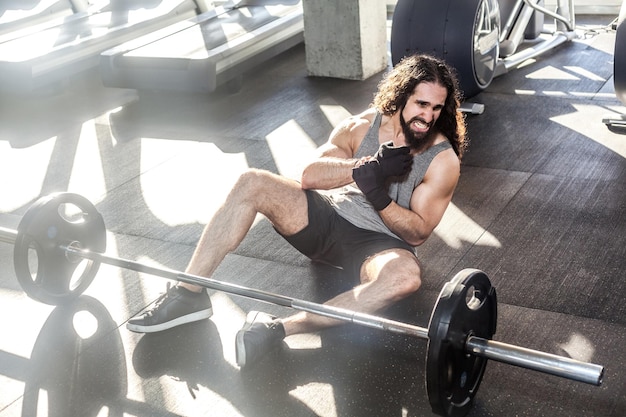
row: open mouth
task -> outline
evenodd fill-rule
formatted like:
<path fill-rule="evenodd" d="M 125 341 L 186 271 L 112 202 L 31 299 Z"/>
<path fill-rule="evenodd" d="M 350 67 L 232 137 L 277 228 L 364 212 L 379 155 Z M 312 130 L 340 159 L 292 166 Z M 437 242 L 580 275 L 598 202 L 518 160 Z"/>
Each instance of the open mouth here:
<path fill-rule="evenodd" d="M 410 124 L 410 125 L 414 130 L 422 132 L 427 131 L 430 127 L 430 123 L 428 123 L 422 120 L 418 119 L 413 119 Z"/>

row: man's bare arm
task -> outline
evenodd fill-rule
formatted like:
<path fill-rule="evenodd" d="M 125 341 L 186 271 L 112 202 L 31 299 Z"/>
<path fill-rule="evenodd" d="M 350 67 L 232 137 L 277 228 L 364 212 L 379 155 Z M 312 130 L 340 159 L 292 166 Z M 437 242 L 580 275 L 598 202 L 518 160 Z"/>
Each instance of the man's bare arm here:
<path fill-rule="evenodd" d="M 407 209 L 393 202 L 379 213 L 386 225 L 396 234 L 412 246 L 419 246 L 428 238 L 443 216 L 450 202 L 460 174 L 460 162 L 452 150 L 447 150 L 437 155 L 431 164 L 422 182 L 413 192 L 410 204 L 412 209 Z"/>
<path fill-rule="evenodd" d="M 357 161 L 340 149 L 329 147 L 319 158 L 307 166 L 303 172 L 301 181 L 303 189 L 330 189 L 343 186 L 352 182 L 352 169 Z"/>
<path fill-rule="evenodd" d="M 352 170 L 357 160 L 352 157 L 369 127 L 369 122 L 359 115 L 348 119 L 336 127 L 331 134 L 328 142 L 319 149 L 320 153 L 318 158 L 307 166 L 303 172 L 301 181 L 303 189 L 328 189 L 337 188 L 352 183 Z"/>

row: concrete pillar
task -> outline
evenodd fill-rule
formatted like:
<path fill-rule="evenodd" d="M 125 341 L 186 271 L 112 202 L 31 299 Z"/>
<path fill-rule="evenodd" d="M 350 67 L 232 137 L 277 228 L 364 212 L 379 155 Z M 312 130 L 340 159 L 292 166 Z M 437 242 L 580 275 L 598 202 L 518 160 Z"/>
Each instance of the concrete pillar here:
<path fill-rule="evenodd" d="M 389 59 L 386 29 L 386 2 L 379 0 L 303 0 L 305 49 L 308 75 L 357 80 L 363 80 L 387 68 Z"/>

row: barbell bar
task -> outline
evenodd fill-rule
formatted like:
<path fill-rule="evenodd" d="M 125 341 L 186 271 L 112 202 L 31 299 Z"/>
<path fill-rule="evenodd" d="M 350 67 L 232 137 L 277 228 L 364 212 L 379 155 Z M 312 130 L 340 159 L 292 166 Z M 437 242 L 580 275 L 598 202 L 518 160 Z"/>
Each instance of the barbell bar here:
<path fill-rule="evenodd" d="M 430 397 L 433 410 L 445 415 L 464 415 L 479 385 L 487 359 L 597 386 L 602 385 L 605 367 L 553 354 L 496 341 L 489 339 L 495 333 L 496 315 L 496 303 L 495 290 L 484 272 L 474 269 L 466 269 L 460 272 L 442 289 L 427 328 L 346 309 L 307 301 L 166 268 L 147 265 L 136 261 L 108 255 L 104 251 L 94 250 L 83 240 L 91 240 L 97 248 L 105 247 L 106 231 L 102 217 L 88 200 L 76 194 L 58 193 L 40 199 L 28 209 L 16 230 L 0 227 L 0 241 L 15 245 L 14 256 L 16 274 L 26 293 L 33 298 L 50 304 L 77 297 L 89 285 L 101 263 L 199 286 L 367 327 L 428 340 L 427 381 L 430 396 L 442 396 L 444 405 Z M 69 290 L 63 282 L 68 281 L 80 262 L 88 261 L 85 283 L 79 284 L 76 291 Z M 60 212 L 61 205 L 74 205 L 81 211 L 78 221 L 66 219 Z M 28 265 L 27 250 L 36 250 L 38 269 L 34 279 Z M 460 384 L 461 396 L 458 404 L 454 403 L 452 391 L 460 387 L 441 390 L 438 385 L 451 386 L 452 382 Z M 54 270 L 55 276 L 46 275 L 46 269 Z M 468 323 L 476 317 L 484 323 Z M 480 316 L 471 316 L 477 311 L 486 311 Z M 468 362 L 457 366 L 448 362 Z M 468 376 L 475 379 L 468 383 Z M 451 355 L 461 359 L 449 359 Z"/>
<path fill-rule="evenodd" d="M 429 329 L 406 323 L 341 308 L 290 297 L 174 270 L 154 267 L 130 260 L 105 255 L 68 246 L 62 248 L 69 253 L 80 257 L 130 270 L 197 285 L 211 289 L 315 314 L 393 333 L 401 334 L 428 340 Z M 473 336 L 466 340 L 466 352 L 474 355 L 501 362 L 598 386 L 602 383 L 603 367 L 552 354 Z"/>
<path fill-rule="evenodd" d="M 164 278 L 196 285 L 215 290 L 319 315 L 389 332 L 412 336 L 428 340 L 429 329 L 414 325 L 342 308 L 321 304 L 208 278 L 161 267 L 155 267 L 131 260 L 78 248 L 75 243 L 67 245 L 60 245 L 60 249 L 66 252 L 68 256 L 72 256 Z M 471 354 L 493 360 L 597 386 L 601 385 L 603 376 L 603 366 L 587 363 L 561 356 L 473 336 L 467 338 L 465 351 Z M 16 241 L 17 231 L 0 227 L 0 241 L 12 244 Z"/>

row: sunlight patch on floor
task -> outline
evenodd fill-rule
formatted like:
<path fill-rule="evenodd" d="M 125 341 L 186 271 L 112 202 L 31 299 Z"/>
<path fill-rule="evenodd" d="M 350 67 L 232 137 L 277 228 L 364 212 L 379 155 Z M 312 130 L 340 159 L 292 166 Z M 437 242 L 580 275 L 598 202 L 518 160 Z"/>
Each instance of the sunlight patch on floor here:
<path fill-rule="evenodd" d="M 464 213 L 454 204 L 450 203 L 439 226 L 434 230 L 434 234 L 452 248 L 457 249 L 462 248 L 463 244 L 486 246 L 497 248 L 503 247 L 501 242 L 494 236 Z"/>
<path fill-rule="evenodd" d="M 0 212 L 10 212 L 29 203 L 40 195 L 43 183 L 49 169 L 50 159 L 56 143 L 56 136 L 34 145 L 24 148 L 11 148 L 9 141 L 0 141 L 0 165 L 5 178 L 0 186 L 0 192 L 2 196 L 0 200 Z"/>
<path fill-rule="evenodd" d="M 337 417 L 337 412 L 334 399 L 334 394 L 332 385 L 324 383 L 313 382 L 308 384 L 300 386 L 289 392 L 290 395 L 304 403 L 318 416 L 333 417 Z M 316 398 L 320 399 L 317 401 L 311 401 Z"/>
<path fill-rule="evenodd" d="M 74 158 L 68 189 L 69 192 L 77 193 L 85 197 L 95 205 L 103 200 L 106 196 L 106 186 L 98 138 L 96 132 L 94 120 L 93 119 L 83 123 Z"/>
<path fill-rule="evenodd" d="M 266 136 L 266 139 L 279 173 L 285 177 L 299 180 L 301 176 L 303 167 L 310 162 L 315 155 L 316 145 L 300 125 L 294 120 L 289 120 Z"/>
<path fill-rule="evenodd" d="M 190 141 L 169 141 L 160 139 L 142 138 L 141 162 L 142 168 L 156 166 L 140 176 L 142 198 L 153 215 L 167 225 L 172 227 L 187 224 L 206 224 L 223 202 L 239 176 L 249 167 L 244 153 L 225 153 L 212 143 L 206 143 Z M 159 165 L 157 160 L 166 160 L 169 154 L 176 156 Z"/>
<path fill-rule="evenodd" d="M 626 159 L 626 140 L 624 140 L 624 135 L 620 135 L 610 132 L 606 126 L 602 122 L 602 118 L 607 112 L 605 108 L 593 105 L 572 103 L 572 107 L 576 110 L 572 112 L 554 117 L 550 119 L 572 130 L 581 134 L 613 151 Z M 581 117 L 589 120 L 589 123 L 580 123 Z"/>

